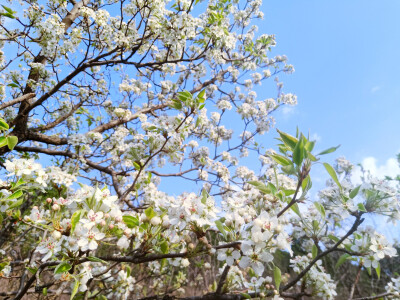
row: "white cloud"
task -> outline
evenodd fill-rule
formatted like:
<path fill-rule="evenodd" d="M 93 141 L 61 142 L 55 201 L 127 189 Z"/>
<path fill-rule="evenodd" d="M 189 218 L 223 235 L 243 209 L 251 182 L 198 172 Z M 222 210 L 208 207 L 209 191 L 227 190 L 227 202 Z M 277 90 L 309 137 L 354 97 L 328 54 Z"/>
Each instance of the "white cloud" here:
<path fill-rule="evenodd" d="M 374 93 L 378 91 L 383 87 L 381 86 L 375 86 L 371 88 L 371 93 Z"/>
<path fill-rule="evenodd" d="M 313 133 L 315 134 L 312 134 L 310 140 L 318 142 L 322 141 L 321 140 L 321 135 L 320 137 L 317 133 Z"/>
<path fill-rule="evenodd" d="M 390 158 L 383 164 L 378 164 L 377 158 L 371 157 L 367 157 L 363 159 L 361 164 L 365 170 L 370 172 L 372 176 L 379 178 L 383 178 L 386 176 L 394 177 L 400 174 L 400 168 L 398 162 L 395 158 Z M 362 174 L 361 169 L 358 165 L 353 172 L 352 179 L 354 183 L 359 184 L 361 183 L 361 176 Z"/>

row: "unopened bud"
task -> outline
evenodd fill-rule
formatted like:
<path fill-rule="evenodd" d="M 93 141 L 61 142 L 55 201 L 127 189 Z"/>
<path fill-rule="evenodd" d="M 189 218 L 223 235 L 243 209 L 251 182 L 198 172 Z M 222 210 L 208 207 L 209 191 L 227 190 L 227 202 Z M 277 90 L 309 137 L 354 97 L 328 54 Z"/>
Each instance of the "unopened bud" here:
<path fill-rule="evenodd" d="M 153 217 L 150 221 L 150 223 L 154 226 L 158 226 L 161 222 L 161 221 L 160 217 L 157 216 Z"/>
<path fill-rule="evenodd" d="M 105 226 L 106 224 L 106 223 L 103 219 L 100 223 L 101 226 Z"/>
<path fill-rule="evenodd" d="M 52 235 L 54 239 L 58 239 L 61 238 L 61 233 L 58 231 L 56 230 L 52 232 Z"/>
<path fill-rule="evenodd" d="M 109 229 L 113 229 L 114 228 L 114 224 L 109 224 L 108 228 L 109 226 Z"/>
<path fill-rule="evenodd" d="M 54 204 L 52 207 L 52 208 L 54 211 L 58 211 L 60 208 L 61 207 L 57 204 Z"/>
<path fill-rule="evenodd" d="M 105 220 L 106 219 L 110 218 L 110 216 L 107 212 L 104 216 Z"/>
<path fill-rule="evenodd" d="M 47 198 L 46 201 L 46 202 L 50 204 L 52 201 L 52 199 L 51 198 Z"/>
<path fill-rule="evenodd" d="M 200 238 L 199 237 L 199 241 L 204 244 L 207 245 L 208 243 L 208 241 L 206 237 L 205 236 Z"/>

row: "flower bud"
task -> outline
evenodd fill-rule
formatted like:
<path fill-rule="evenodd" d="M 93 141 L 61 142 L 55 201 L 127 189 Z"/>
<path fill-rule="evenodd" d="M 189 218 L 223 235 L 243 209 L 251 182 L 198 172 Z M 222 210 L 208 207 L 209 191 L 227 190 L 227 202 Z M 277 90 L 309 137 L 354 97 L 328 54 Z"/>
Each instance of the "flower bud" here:
<path fill-rule="evenodd" d="M 131 233 L 132 232 L 131 229 L 127 228 L 124 230 L 124 234 L 127 236 L 129 236 Z"/>
<path fill-rule="evenodd" d="M 114 228 L 114 224 L 109 224 L 108 228 L 109 226 L 109 229 L 113 229 Z"/>
<path fill-rule="evenodd" d="M 204 268 L 207 269 L 211 269 L 211 267 L 210 263 L 207 262 L 204 264 Z"/>
<path fill-rule="evenodd" d="M 58 231 L 56 230 L 52 232 L 52 235 L 54 239 L 58 239 L 61 238 L 61 233 Z"/>
<path fill-rule="evenodd" d="M 160 217 L 157 216 L 153 217 L 150 221 L 150 223 L 154 226 L 158 226 L 161 222 L 161 221 Z"/>
<path fill-rule="evenodd" d="M 46 201 L 46 202 L 50 204 L 52 201 L 52 199 L 51 198 L 47 198 Z"/>
<path fill-rule="evenodd" d="M 115 221 L 118 222 L 122 222 L 122 217 L 121 216 L 117 216 L 116 218 L 115 216 Z"/>
<path fill-rule="evenodd" d="M 200 238 L 199 237 L 199 241 L 204 244 L 207 245 L 208 243 L 208 241 L 206 237 L 205 236 Z"/>
<path fill-rule="evenodd" d="M 277 233 L 281 233 L 283 229 L 281 225 L 278 224 L 275 229 L 276 234 Z"/>
<path fill-rule="evenodd" d="M 56 211 L 60 210 L 60 206 L 58 204 L 54 204 L 52 207 L 53 210 Z"/>
<path fill-rule="evenodd" d="M 105 219 L 109 219 L 110 218 L 110 214 L 106 213 L 104 216 Z"/>
<path fill-rule="evenodd" d="M 106 224 L 106 223 L 103 219 L 100 223 L 101 226 L 105 226 Z"/>

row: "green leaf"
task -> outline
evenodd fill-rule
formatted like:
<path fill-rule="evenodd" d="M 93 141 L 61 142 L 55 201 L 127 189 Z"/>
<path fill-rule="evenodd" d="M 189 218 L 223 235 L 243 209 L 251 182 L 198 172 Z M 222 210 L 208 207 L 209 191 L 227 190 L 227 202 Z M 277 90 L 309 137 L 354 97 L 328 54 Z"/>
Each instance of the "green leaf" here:
<path fill-rule="evenodd" d="M 13 19 L 15 19 L 15 16 L 12 14 L 8 13 L 4 13 L 0 12 L 0 15 Z"/>
<path fill-rule="evenodd" d="M 375 268 L 378 278 L 379 280 L 380 278 L 381 270 L 381 266 L 379 262 L 378 261 L 378 265 L 377 268 Z"/>
<path fill-rule="evenodd" d="M 318 249 L 316 245 L 314 244 L 313 243 L 312 250 L 312 256 L 313 260 L 317 255 L 318 253 Z"/>
<path fill-rule="evenodd" d="M 15 192 L 6 198 L 6 200 L 16 199 L 22 196 L 23 194 L 22 190 L 19 190 Z"/>
<path fill-rule="evenodd" d="M 36 274 L 36 273 L 38 269 L 39 268 L 26 267 L 27 270 L 32 274 Z"/>
<path fill-rule="evenodd" d="M 336 173 L 332 166 L 331 166 L 327 163 L 323 163 L 324 166 L 327 171 L 331 177 L 338 186 L 341 190 L 342 189 L 341 185 L 339 181 Z"/>
<path fill-rule="evenodd" d="M 298 142 L 298 139 L 290 135 L 279 130 L 277 130 L 281 138 L 285 145 L 289 147 L 289 148 L 293 150 Z"/>
<path fill-rule="evenodd" d="M 337 145 L 339 146 L 329 148 L 317 154 L 318 155 L 322 155 L 331 153 L 337 150 L 341 145 Z"/>
<path fill-rule="evenodd" d="M 9 83 L 11 84 L 6 85 L 12 87 L 16 88 L 20 87 L 18 85 L 14 83 Z"/>
<path fill-rule="evenodd" d="M 300 211 L 297 203 L 296 203 L 290 207 L 300 218 L 301 216 Z"/>
<path fill-rule="evenodd" d="M 280 291 L 279 290 L 279 289 L 281 281 L 281 270 L 276 266 L 275 265 L 273 273 L 274 275 L 274 279 L 276 287 L 276 290 Z"/>
<path fill-rule="evenodd" d="M 80 220 L 82 211 L 80 210 L 74 212 L 71 218 L 71 229 L 70 233 L 72 234 L 73 233 L 75 229 L 77 224 L 79 221 Z"/>
<path fill-rule="evenodd" d="M 126 215 L 122 217 L 124 222 L 127 226 L 127 227 L 132 229 L 133 228 L 139 226 L 139 222 L 138 218 L 132 216 Z"/>
<path fill-rule="evenodd" d="M 8 136 L 7 139 L 8 148 L 11 150 L 13 150 L 15 146 L 16 146 L 18 142 L 18 138 L 15 136 Z"/>
<path fill-rule="evenodd" d="M 14 202 L 10 205 L 9 205 L 8 209 L 12 209 L 20 206 L 20 204 L 21 206 L 23 202 L 23 198 L 19 199 L 19 200 Z"/>
<path fill-rule="evenodd" d="M 99 258 L 92 256 L 88 256 L 87 259 L 93 262 L 107 263 L 107 262 Z"/>
<path fill-rule="evenodd" d="M 160 245 L 160 248 L 163 254 L 164 254 L 168 253 L 169 249 L 169 245 L 168 245 L 167 241 L 163 241 Z"/>
<path fill-rule="evenodd" d="M 7 145 L 7 138 L 5 137 L 0 137 L 0 147 L 3 147 Z"/>
<path fill-rule="evenodd" d="M 15 13 L 13 10 L 8 7 L 7 7 L 3 5 L 1 5 L 8 13 L 13 14 Z"/>
<path fill-rule="evenodd" d="M 252 298 L 249 294 L 245 293 L 241 293 L 241 296 L 245 298 L 246 299 L 251 299 Z"/>
<path fill-rule="evenodd" d="M 284 156 L 277 154 L 271 154 L 273 155 L 269 155 L 274 161 L 283 166 L 287 166 L 292 164 L 291 160 L 287 158 Z"/>
<path fill-rule="evenodd" d="M 221 221 L 217 220 L 215 222 L 216 226 L 221 233 L 226 237 L 226 232 L 223 225 Z"/>
<path fill-rule="evenodd" d="M 204 188 L 202 191 L 202 198 L 201 200 L 202 204 L 206 204 L 206 202 L 208 198 L 208 194 L 206 190 Z"/>
<path fill-rule="evenodd" d="M 141 168 L 140 164 L 134 161 L 132 161 L 132 163 L 136 170 L 140 170 Z"/>
<path fill-rule="evenodd" d="M 57 274 L 64 273 L 70 270 L 73 267 L 67 262 L 62 262 L 58 265 L 57 266 L 54 271 L 54 274 Z"/>
<path fill-rule="evenodd" d="M 7 130 L 9 129 L 9 125 L 4 121 L 5 120 L 0 118 L 0 129 L 3 130 Z"/>
<path fill-rule="evenodd" d="M 76 277 L 75 279 L 75 283 L 73 289 L 71 293 L 70 300 L 74 300 L 73 299 L 77 293 L 79 288 L 80 282 Z"/>
<path fill-rule="evenodd" d="M 181 110 L 183 106 L 182 107 L 182 103 L 178 100 L 174 99 L 173 101 L 172 99 L 172 104 L 170 105 L 173 109 L 174 108 L 178 110 Z"/>
<path fill-rule="evenodd" d="M 293 161 L 296 165 L 300 166 L 301 165 L 304 158 L 304 143 L 303 139 L 300 139 L 296 145 L 293 151 Z"/>
<path fill-rule="evenodd" d="M 328 237 L 335 242 L 338 242 L 339 240 L 339 238 L 331 234 L 329 234 Z"/>
<path fill-rule="evenodd" d="M 359 210 L 363 212 L 367 212 L 367 211 L 363 203 L 358 203 L 357 207 L 358 207 Z"/>
<path fill-rule="evenodd" d="M 321 204 L 318 202 L 314 202 L 314 205 L 318 211 L 323 217 L 324 219 L 326 216 L 326 214 L 325 209 L 322 204 Z"/>
<path fill-rule="evenodd" d="M 359 186 L 355 188 L 350 192 L 349 197 L 352 199 L 354 199 L 357 195 L 360 189 L 361 185 L 359 185 Z"/>
<path fill-rule="evenodd" d="M 350 256 L 350 255 L 346 253 L 341 256 L 340 257 L 337 262 L 335 266 L 335 268 L 337 268 L 341 266 Z"/>
<path fill-rule="evenodd" d="M 264 183 L 257 181 L 249 181 L 248 183 L 254 186 L 263 193 L 266 194 L 272 193 L 271 192 Z"/>
<path fill-rule="evenodd" d="M 310 175 L 308 175 L 302 182 L 302 188 L 303 192 L 306 192 L 310 190 L 312 186 L 312 183 Z"/>
<path fill-rule="evenodd" d="M 156 216 L 157 215 L 154 211 L 152 207 L 150 207 L 145 210 L 145 214 L 149 220 Z"/>
<path fill-rule="evenodd" d="M 315 145 L 315 141 L 308 141 L 304 144 L 306 145 L 304 146 L 307 151 L 310 152 L 312 151 Z"/>
<path fill-rule="evenodd" d="M 26 183 L 22 178 L 19 178 L 17 182 L 13 184 L 11 190 L 13 190 L 22 185 Z"/>

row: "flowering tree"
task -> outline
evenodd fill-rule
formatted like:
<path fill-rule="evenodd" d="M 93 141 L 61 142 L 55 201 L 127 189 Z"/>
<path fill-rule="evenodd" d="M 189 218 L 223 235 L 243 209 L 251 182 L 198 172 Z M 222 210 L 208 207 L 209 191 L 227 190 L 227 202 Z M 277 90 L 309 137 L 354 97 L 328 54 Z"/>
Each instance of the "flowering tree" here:
<path fill-rule="evenodd" d="M 273 112 L 284 105 L 296 105 L 296 96 L 282 91 L 282 83 L 276 79 L 277 95 L 260 101 L 254 89 L 265 80 L 281 72 L 293 72 L 283 56 L 269 57 L 275 42 L 273 35 L 256 35 L 257 27 L 250 23 L 263 16 L 259 0 L 166 1 L 88 0 L 21 0 L 2 7 L 0 29 L 0 105 L 2 117 L 0 121 L 3 179 L 0 183 L 0 264 L 2 296 L 14 299 L 28 298 L 35 294 L 55 298 L 65 294 L 72 299 L 242 299 L 260 297 L 301 299 L 305 297 L 333 299 L 337 293 L 335 280 L 324 266 L 326 258 L 335 253 L 342 253 L 336 264 L 354 264 L 370 273 L 375 269 L 379 277 L 381 258 L 396 256 L 396 251 L 384 236 L 361 224 L 370 214 L 380 214 L 393 221 L 399 218 L 397 193 L 385 182 L 366 176 L 362 185 L 354 186 L 350 179 L 352 164 L 340 158 L 335 167 L 323 164 L 331 178 L 316 200 L 307 197 L 312 185 L 310 169 L 321 161 L 319 156 L 333 152 L 334 147 L 315 155 L 313 151 L 315 142 L 300 133 L 293 135 L 278 131 L 276 151 L 263 149 L 261 136 L 274 125 Z M 400 280 L 395 278 L 379 291 L 381 297 L 399 297 Z M 282 272 L 281 255 L 290 255 L 289 269 Z M 351 300 L 357 293 L 358 275 L 347 294 Z M 257 172 L 245 166 L 250 160 Z"/>

